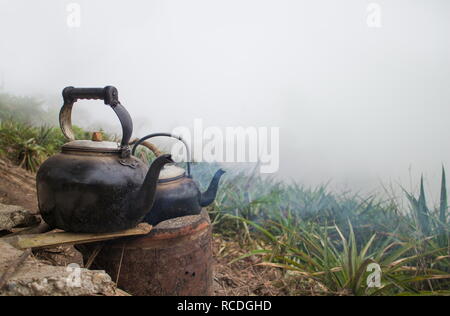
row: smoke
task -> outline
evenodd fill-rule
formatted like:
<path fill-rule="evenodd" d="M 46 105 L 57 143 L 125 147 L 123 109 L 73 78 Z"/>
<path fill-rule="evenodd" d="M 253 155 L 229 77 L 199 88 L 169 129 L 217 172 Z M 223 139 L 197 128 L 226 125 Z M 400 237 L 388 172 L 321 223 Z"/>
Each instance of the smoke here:
<path fill-rule="evenodd" d="M 228 126 L 280 127 L 280 177 L 311 185 L 332 181 L 334 186 L 371 190 L 383 182 L 395 181 L 408 186 L 411 176 L 415 182 L 423 171 L 432 183 L 437 182 L 441 165 L 450 166 L 450 149 L 447 144 L 450 91 L 450 36 L 450 2 L 443 0 L 404 0 L 376 1 L 380 9 L 380 28 L 367 25 L 369 1 L 229 0 L 193 0 L 113 1 L 109 0 L 57 1 L 0 0 L 0 72 L 4 80 L 4 89 L 12 93 L 42 95 L 51 103 L 62 102 L 60 94 L 64 86 L 102 86 L 110 84 L 119 88 L 120 98 L 135 119 L 137 136 L 158 131 L 169 131 L 178 126 L 192 126 L 195 118 L 202 118 L 206 125 L 224 128 Z M 82 102 L 75 108 L 90 114 L 87 118 L 74 116 L 76 121 L 119 131 L 115 115 L 99 102 Z M 80 5 L 80 27 L 69 27 L 67 5 L 73 2 Z"/>

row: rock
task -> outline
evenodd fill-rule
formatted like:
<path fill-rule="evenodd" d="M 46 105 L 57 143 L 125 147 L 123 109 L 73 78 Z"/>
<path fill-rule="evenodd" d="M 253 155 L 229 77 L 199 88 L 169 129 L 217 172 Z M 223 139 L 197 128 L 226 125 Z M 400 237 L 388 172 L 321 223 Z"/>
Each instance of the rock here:
<path fill-rule="evenodd" d="M 19 206 L 0 204 L 0 230 L 9 230 L 15 227 L 20 226 L 30 226 L 34 225 L 38 223 L 36 216 L 29 211 Z"/>
<path fill-rule="evenodd" d="M 33 251 L 34 254 L 37 259 L 47 262 L 53 266 L 67 266 L 70 264 L 77 264 L 82 267 L 84 263 L 82 254 L 76 250 L 74 246 L 59 246 L 59 247 L 43 249 L 37 249 Z"/>
<path fill-rule="evenodd" d="M 80 268 L 75 264 L 68 267 L 56 267 L 45 264 L 34 258 L 28 258 L 25 262 L 7 282 L 3 289 L 0 289 L 0 296 L 81 296 L 100 295 L 111 296 L 116 295 L 116 288 L 109 275 L 102 271 L 93 271 Z M 6 243 L 0 241 L 0 278 L 8 267 L 10 263 L 17 259 L 23 252 Z"/>

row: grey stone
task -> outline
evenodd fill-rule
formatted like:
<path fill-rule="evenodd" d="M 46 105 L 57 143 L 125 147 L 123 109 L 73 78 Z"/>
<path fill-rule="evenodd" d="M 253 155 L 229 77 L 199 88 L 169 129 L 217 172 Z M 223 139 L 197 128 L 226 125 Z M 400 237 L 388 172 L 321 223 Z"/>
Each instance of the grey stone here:
<path fill-rule="evenodd" d="M 109 275 L 102 271 L 95 271 L 79 268 L 76 265 L 67 267 L 61 267 L 51 266 L 40 261 L 30 256 L 20 268 L 7 282 L 4 288 L 0 290 L 0 296 L 80 296 L 101 295 L 110 296 L 117 295 L 116 288 Z M 2 276 L 10 264 L 16 260 L 23 252 L 6 243 L 0 241 L 0 277 Z"/>
<path fill-rule="evenodd" d="M 0 203 L 0 230 L 9 230 L 15 227 L 20 226 L 30 226 L 36 224 L 37 222 L 36 216 L 29 211 L 19 206 L 7 205 Z"/>

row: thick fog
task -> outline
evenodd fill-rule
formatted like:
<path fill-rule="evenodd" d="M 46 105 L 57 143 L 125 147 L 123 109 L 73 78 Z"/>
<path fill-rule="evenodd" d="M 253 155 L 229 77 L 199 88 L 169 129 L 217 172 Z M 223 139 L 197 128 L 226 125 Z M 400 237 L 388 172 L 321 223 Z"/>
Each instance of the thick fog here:
<path fill-rule="evenodd" d="M 390 182 L 416 186 L 418 178 L 423 171 L 431 187 L 438 186 L 441 164 L 450 168 L 449 124 L 450 100 L 450 0 L 388 0 L 384 1 L 336 0 L 142 0 L 126 1 L 96 0 L 74 1 L 48 0 L 0 0 L 0 75 L 4 91 L 23 95 L 39 95 L 49 103 L 62 103 L 60 94 L 64 86 L 98 86 L 113 85 L 118 87 L 121 100 L 135 120 L 137 137 L 155 131 L 169 131 L 178 126 L 192 127 L 195 118 L 202 118 L 204 126 L 280 127 L 280 177 L 309 185 L 331 182 L 334 187 L 368 191 Z M 118 127 L 114 113 L 99 102 L 81 102 L 79 110 L 90 113 L 90 120 Z M 70 3 L 78 4 L 80 9 L 79 27 L 70 20 Z M 377 15 L 374 28 L 368 21 L 374 9 Z"/>

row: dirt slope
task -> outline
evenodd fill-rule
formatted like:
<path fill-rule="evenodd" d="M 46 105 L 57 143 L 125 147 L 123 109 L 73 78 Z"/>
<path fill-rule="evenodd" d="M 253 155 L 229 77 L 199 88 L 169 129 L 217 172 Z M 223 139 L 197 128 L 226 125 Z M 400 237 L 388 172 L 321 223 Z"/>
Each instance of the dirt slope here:
<path fill-rule="evenodd" d="M 8 162 L 0 159 L 0 203 L 18 205 L 37 213 L 38 211 L 35 183 L 35 175 L 15 166 Z"/>

